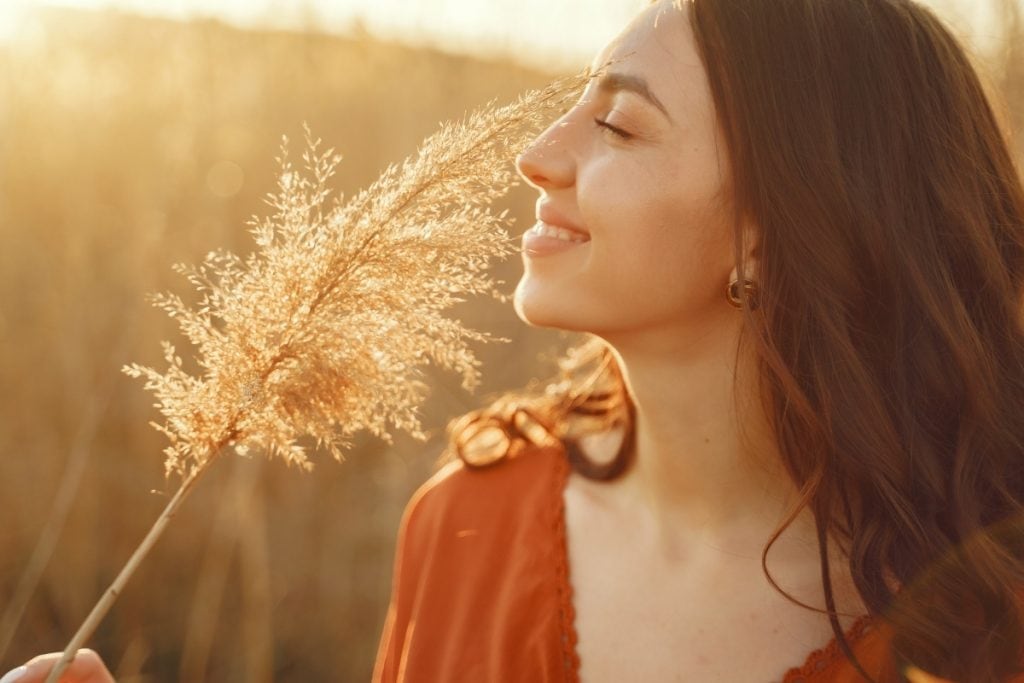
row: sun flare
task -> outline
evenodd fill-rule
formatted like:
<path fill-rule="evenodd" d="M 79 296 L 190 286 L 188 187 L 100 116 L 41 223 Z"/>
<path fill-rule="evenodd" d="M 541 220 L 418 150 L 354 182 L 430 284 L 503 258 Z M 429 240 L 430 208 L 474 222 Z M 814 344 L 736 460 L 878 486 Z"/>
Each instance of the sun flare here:
<path fill-rule="evenodd" d="M 26 3 L 19 0 L 13 0 L 10 2 L 0 3 L 0 42 L 8 42 L 18 35 L 22 30 L 25 24 L 30 8 Z"/>

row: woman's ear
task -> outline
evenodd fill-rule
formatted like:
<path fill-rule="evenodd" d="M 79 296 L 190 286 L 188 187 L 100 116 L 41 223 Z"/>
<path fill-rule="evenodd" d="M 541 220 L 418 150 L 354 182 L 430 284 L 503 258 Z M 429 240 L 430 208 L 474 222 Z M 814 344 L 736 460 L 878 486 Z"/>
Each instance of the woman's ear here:
<path fill-rule="evenodd" d="M 760 232 L 752 221 L 744 218 L 740 232 L 742 241 L 740 247 L 743 257 L 744 276 L 748 279 L 756 282 L 759 276 L 760 256 Z M 738 270 L 734 265 L 729 275 L 729 282 L 739 279 Z"/>
<path fill-rule="evenodd" d="M 745 220 L 742 229 L 742 241 L 744 275 L 747 279 L 757 281 L 759 277 L 760 269 L 760 232 L 757 230 L 752 221 Z M 735 266 L 731 277 L 733 279 L 737 279 L 738 275 Z"/>

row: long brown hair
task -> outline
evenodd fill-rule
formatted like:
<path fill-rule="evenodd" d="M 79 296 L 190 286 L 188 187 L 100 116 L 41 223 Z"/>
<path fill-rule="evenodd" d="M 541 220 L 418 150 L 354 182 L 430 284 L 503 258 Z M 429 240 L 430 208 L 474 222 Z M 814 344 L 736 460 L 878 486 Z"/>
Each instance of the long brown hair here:
<path fill-rule="evenodd" d="M 1021 670 L 1024 632 L 1024 307 L 1024 188 L 1010 152 L 1010 132 L 997 116 L 967 50 L 930 10 L 911 0 L 693 0 L 685 4 L 727 147 L 735 210 L 736 264 L 743 277 L 744 218 L 759 230 L 758 306 L 744 308 L 743 340 L 755 350 L 761 397 L 785 465 L 816 520 L 826 607 L 838 642 L 851 660 L 853 654 L 838 625 L 826 545 L 830 536 L 844 548 L 860 596 L 871 613 L 893 626 L 892 657 L 880 680 L 897 681 L 906 663 L 963 683 L 995 682 Z M 577 417 L 631 426 L 632 410 L 614 354 L 595 338 L 564 359 L 559 379 L 542 391 L 512 395 L 449 424 L 453 453 L 461 453 L 482 427 L 500 425 L 505 443 L 554 437 L 565 442 L 574 467 L 587 476 L 609 479 L 623 473 L 633 452 L 624 448 L 615 463 L 590 464 L 575 445 L 571 428 Z M 777 530 L 762 552 L 764 559 L 788 521 Z"/>

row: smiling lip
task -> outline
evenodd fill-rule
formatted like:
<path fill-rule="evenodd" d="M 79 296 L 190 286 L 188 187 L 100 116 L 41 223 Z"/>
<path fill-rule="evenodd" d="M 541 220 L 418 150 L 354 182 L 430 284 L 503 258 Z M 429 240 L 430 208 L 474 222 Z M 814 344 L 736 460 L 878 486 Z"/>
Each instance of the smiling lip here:
<path fill-rule="evenodd" d="M 589 237 L 589 233 L 585 230 L 573 224 L 548 205 L 543 205 L 538 208 L 537 219 L 549 225 L 561 228 Z"/>
<path fill-rule="evenodd" d="M 556 212 L 545 206 L 539 206 L 537 214 L 538 220 L 536 225 L 524 233 L 522 239 L 522 252 L 525 257 L 533 259 L 577 249 L 590 242 L 590 234 L 572 225 Z"/>
<path fill-rule="evenodd" d="M 537 233 L 533 228 L 525 232 L 522 238 L 522 253 L 525 257 L 533 259 L 577 249 L 584 245 L 589 244 L 590 239 L 569 241 Z"/>

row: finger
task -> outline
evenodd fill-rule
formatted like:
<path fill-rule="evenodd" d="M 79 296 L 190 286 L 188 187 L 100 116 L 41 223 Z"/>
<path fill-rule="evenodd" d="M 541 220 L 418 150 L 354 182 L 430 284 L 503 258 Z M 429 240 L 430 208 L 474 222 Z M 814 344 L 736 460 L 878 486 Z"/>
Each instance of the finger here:
<path fill-rule="evenodd" d="M 27 666 L 21 666 L 8 672 L 0 679 L 0 683 L 14 683 L 19 680 L 24 680 L 24 676 L 27 670 Z"/>
<path fill-rule="evenodd" d="M 60 683 L 110 683 L 114 680 L 97 653 L 90 649 L 79 649 L 73 660 L 63 672 L 60 677 Z M 27 663 L 25 673 L 20 677 L 15 679 L 16 683 L 43 683 L 51 670 L 62 657 L 62 653 L 50 653 L 33 658 Z"/>
<path fill-rule="evenodd" d="M 906 669 L 904 673 L 910 683 L 953 683 L 953 682 L 927 673 L 916 667 L 911 666 Z"/>

